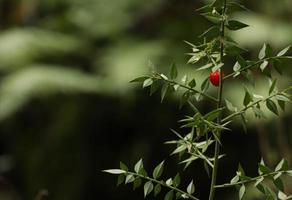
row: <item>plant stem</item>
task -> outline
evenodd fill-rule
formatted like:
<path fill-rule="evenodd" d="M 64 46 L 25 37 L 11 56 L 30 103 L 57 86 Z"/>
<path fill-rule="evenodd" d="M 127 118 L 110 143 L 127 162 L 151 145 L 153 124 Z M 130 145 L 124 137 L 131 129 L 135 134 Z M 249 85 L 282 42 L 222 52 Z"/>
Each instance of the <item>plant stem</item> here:
<path fill-rule="evenodd" d="M 220 185 L 216 185 L 215 188 L 223 188 L 232 187 L 238 185 L 244 184 L 256 181 L 262 177 L 266 178 L 267 177 L 275 175 L 279 173 L 284 174 L 289 172 L 292 170 L 285 171 L 284 169 L 283 171 L 279 171 L 273 172 L 266 174 L 251 178 L 247 180 L 241 181 L 234 183 L 228 183 Z"/>
<path fill-rule="evenodd" d="M 217 134 L 218 139 L 215 144 L 214 167 L 212 171 L 212 177 L 210 191 L 209 196 L 209 200 L 214 200 L 215 194 L 215 188 L 217 177 L 219 160 L 220 148 L 220 144 L 221 132 L 222 131 L 218 130 Z M 226 12 L 227 0 L 224 0 L 224 2 L 221 17 L 222 17 L 220 35 L 220 62 L 223 63 L 224 49 L 225 26 L 225 16 Z M 223 80 L 222 76 L 223 74 L 221 69 L 219 69 L 220 71 L 220 77 L 218 95 L 217 109 L 219 109 L 220 108 L 222 103 L 223 85 Z M 221 114 L 219 114 L 217 120 L 217 124 L 221 124 Z"/>
<path fill-rule="evenodd" d="M 167 185 L 165 182 L 161 181 L 145 176 L 135 173 L 131 172 L 126 172 L 126 174 L 130 174 L 141 178 L 161 185 L 175 191 L 185 195 L 191 199 L 195 200 L 199 200 L 199 199 L 193 196 L 192 195 L 185 192 L 181 190 L 176 187 L 170 186 L 172 185 Z"/>
<path fill-rule="evenodd" d="M 162 80 L 170 84 L 177 85 L 179 85 L 181 87 L 196 93 L 198 93 L 212 101 L 216 103 L 218 103 L 218 100 L 215 98 L 209 95 L 204 93 L 205 92 L 199 91 L 197 90 L 188 86 L 177 82 L 172 80 L 169 80 L 161 78 L 161 80 Z"/>
<path fill-rule="evenodd" d="M 259 60 L 255 62 L 240 69 L 239 70 L 229 74 L 223 77 L 223 80 L 225 80 L 235 75 L 236 73 L 244 71 L 249 69 L 265 61 L 271 60 L 274 59 L 292 59 L 292 57 L 290 56 L 279 56 L 281 57 L 273 56 L 275 57 L 270 57 Z"/>
<path fill-rule="evenodd" d="M 238 115 L 240 115 L 246 111 L 247 110 L 260 103 L 267 101 L 267 100 L 272 98 L 276 96 L 284 93 L 284 92 L 289 90 L 290 88 L 290 87 L 280 92 L 278 92 L 267 97 L 263 99 L 258 100 L 247 106 L 242 109 L 241 110 L 234 113 L 228 116 L 221 120 L 223 121 L 220 122 L 225 122 Z"/>

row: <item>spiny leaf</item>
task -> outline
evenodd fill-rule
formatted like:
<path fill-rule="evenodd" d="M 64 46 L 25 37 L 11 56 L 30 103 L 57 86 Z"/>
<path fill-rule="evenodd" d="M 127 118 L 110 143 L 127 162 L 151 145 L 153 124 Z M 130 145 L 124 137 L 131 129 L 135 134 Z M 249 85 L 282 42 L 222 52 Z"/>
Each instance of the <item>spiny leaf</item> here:
<path fill-rule="evenodd" d="M 163 161 L 156 167 L 155 168 L 153 172 L 153 178 L 156 179 L 160 177 L 162 175 L 164 167 L 164 161 Z"/>
<path fill-rule="evenodd" d="M 170 190 L 165 196 L 164 200 L 172 200 L 174 195 L 174 194 L 173 190 Z"/>
<path fill-rule="evenodd" d="M 192 194 L 195 192 L 195 187 L 193 183 L 193 181 L 191 181 L 188 186 L 187 189 L 187 193 L 191 195 Z"/>
<path fill-rule="evenodd" d="M 177 174 L 174 178 L 173 180 L 173 184 L 176 188 L 177 187 L 179 186 L 181 181 L 180 175 L 178 172 Z"/>
<path fill-rule="evenodd" d="M 154 188 L 154 195 L 155 197 L 160 193 L 161 189 L 161 185 L 160 184 L 156 184 L 156 186 Z"/>
<path fill-rule="evenodd" d="M 242 22 L 235 20 L 232 20 L 228 21 L 227 29 L 228 28 L 230 30 L 239 30 L 249 26 L 249 25 L 246 24 Z"/>
<path fill-rule="evenodd" d="M 266 105 L 268 109 L 272 112 L 277 115 L 279 114 L 278 111 L 276 104 L 271 100 L 269 99 L 266 100 Z"/>
<path fill-rule="evenodd" d="M 268 61 L 264 60 L 262 64 L 260 66 L 261 71 L 264 71 L 268 65 L 269 64 Z"/>
<path fill-rule="evenodd" d="M 282 56 L 286 54 L 289 50 L 291 46 L 290 44 L 289 46 L 284 49 L 277 54 L 277 56 Z"/>
<path fill-rule="evenodd" d="M 128 173 L 124 170 L 118 169 L 107 169 L 109 170 L 104 170 L 102 171 L 108 173 L 113 174 L 123 174 Z"/>
<path fill-rule="evenodd" d="M 150 192 L 151 194 L 151 190 L 152 191 L 154 187 L 152 182 L 150 181 L 149 181 L 145 183 L 144 186 L 144 197 L 146 197 Z"/>
<path fill-rule="evenodd" d="M 244 185 L 243 184 L 240 188 L 239 193 L 239 200 L 243 200 L 242 199 L 245 193 L 245 189 L 246 190 Z"/>
<path fill-rule="evenodd" d="M 134 175 L 130 174 L 128 175 L 127 175 L 125 180 L 125 184 L 133 182 L 135 179 Z"/>
<path fill-rule="evenodd" d="M 143 169 L 143 162 L 141 158 L 135 165 L 134 168 L 135 172 L 139 174 L 141 169 Z"/>
<path fill-rule="evenodd" d="M 173 79 L 177 78 L 178 74 L 177 68 L 175 63 L 174 62 L 171 66 L 171 68 L 169 74 L 171 79 Z"/>
<path fill-rule="evenodd" d="M 271 84 L 271 85 L 269 89 L 269 94 L 270 94 L 274 91 L 277 81 L 277 79 L 274 79 Z"/>
<path fill-rule="evenodd" d="M 130 81 L 130 83 L 139 82 L 143 82 L 147 79 L 151 77 L 147 76 L 140 76 L 142 77 L 138 77 Z"/>
<path fill-rule="evenodd" d="M 147 87 L 151 85 L 152 85 L 153 81 L 152 78 L 150 78 L 146 79 L 143 83 L 143 88 Z"/>
<path fill-rule="evenodd" d="M 258 58 L 261 59 L 265 58 L 266 56 L 266 45 L 265 42 L 262 48 L 259 53 Z"/>
<path fill-rule="evenodd" d="M 125 170 L 123 171 L 128 171 L 128 167 L 122 162 L 120 160 L 120 169 Z"/>

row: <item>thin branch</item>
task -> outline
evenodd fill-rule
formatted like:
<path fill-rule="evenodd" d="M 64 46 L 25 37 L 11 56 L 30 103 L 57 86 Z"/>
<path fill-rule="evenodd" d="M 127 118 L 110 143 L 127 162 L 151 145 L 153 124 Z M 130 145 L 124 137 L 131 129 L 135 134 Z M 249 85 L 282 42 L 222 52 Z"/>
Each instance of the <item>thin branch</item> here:
<path fill-rule="evenodd" d="M 278 92 L 267 97 L 263 99 L 258 100 L 249 105 L 245 107 L 239 111 L 232 114 L 228 116 L 223 119 L 222 118 L 222 122 L 225 122 L 238 115 L 241 115 L 242 114 L 247 110 L 260 103 L 265 102 L 269 99 L 270 99 L 287 91 L 291 89 L 292 89 L 292 87 L 288 87 L 288 88 L 280 92 Z"/>
<path fill-rule="evenodd" d="M 239 70 L 227 75 L 223 77 L 223 80 L 225 80 L 231 77 L 232 77 L 239 72 L 241 72 L 251 68 L 265 61 L 267 61 L 273 59 L 292 59 L 292 56 L 279 56 L 281 57 L 273 56 L 275 57 L 270 57 L 259 60 L 252 64 L 246 66 L 240 69 Z"/>
<path fill-rule="evenodd" d="M 263 177 L 264 178 L 275 175 L 279 173 L 287 173 L 292 170 L 285 170 L 281 171 L 273 172 L 262 175 L 255 177 L 252 178 L 247 180 L 241 181 L 234 183 L 228 183 L 214 186 L 216 187 L 214 188 L 223 188 L 232 187 L 238 185 L 240 185 L 253 182 L 258 180 L 259 179 Z"/>
<path fill-rule="evenodd" d="M 184 191 L 170 185 L 168 185 L 164 182 L 163 181 L 159 181 L 155 179 L 145 176 L 132 172 L 126 172 L 126 174 L 128 174 L 136 176 L 141 178 L 147 180 L 154 182 L 170 189 L 185 195 L 191 199 L 195 200 L 199 200 L 199 199 L 193 196 L 192 195 L 185 192 Z"/>
<path fill-rule="evenodd" d="M 212 96 L 209 95 L 204 93 L 204 92 L 197 90 L 188 86 L 177 82 L 172 80 L 169 80 L 161 78 L 160 80 L 162 80 L 170 84 L 177 85 L 179 85 L 181 87 L 194 92 L 197 93 L 198 93 L 212 101 L 216 103 L 218 102 L 218 100 Z"/>

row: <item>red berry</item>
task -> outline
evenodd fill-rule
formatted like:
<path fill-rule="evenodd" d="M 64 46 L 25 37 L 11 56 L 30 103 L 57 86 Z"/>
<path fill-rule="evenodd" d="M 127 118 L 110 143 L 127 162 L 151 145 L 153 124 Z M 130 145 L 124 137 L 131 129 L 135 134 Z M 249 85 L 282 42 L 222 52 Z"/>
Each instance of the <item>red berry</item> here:
<path fill-rule="evenodd" d="M 217 87 L 218 85 L 219 87 L 220 79 L 220 74 L 219 70 L 215 70 L 217 71 L 211 72 L 209 77 L 210 81 L 213 85 Z M 221 75 L 224 77 L 224 74 Z"/>

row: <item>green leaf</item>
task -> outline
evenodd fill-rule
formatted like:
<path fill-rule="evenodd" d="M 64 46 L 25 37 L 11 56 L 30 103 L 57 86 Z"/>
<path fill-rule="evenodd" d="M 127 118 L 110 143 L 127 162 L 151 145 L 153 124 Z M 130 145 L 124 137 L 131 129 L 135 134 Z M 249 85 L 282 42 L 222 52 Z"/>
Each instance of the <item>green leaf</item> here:
<path fill-rule="evenodd" d="M 174 194 L 173 190 L 170 190 L 165 196 L 164 200 L 172 200 L 174 195 Z"/>
<path fill-rule="evenodd" d="M 263 164 L 259 164 L 259 169 L 258 167 L 259 173 L 260 175 L 264 174 L 268 174 L 272 172 L 273 172 L 273 171 Z"/>
<path fill-rule="evenodd" d="M 133 190 L 134 190 L 138 188 L 142 185 L 142 181 L 141 178 L 136 178 L 133 183 Z"/>
<path fill-rule="evenodd" d="M 144 186 L 144 197 L 146 197 L 150 192 L 151 194 L 151 190 L 152 191 L 154 187 L 152 182 L 150 181 L 149 181 L 145 183 Z"/>
<path fill-rule="evenodd" d="M 237 110 L 236 106 L 235 108 L 232 103 L 226 99 L 225 98 L 225 103 L 228 110 L 232 112 L 236 112 Z"/>
<path fill-rule="evenodd" d="M 241 66 L 238 61 L 237 61 L 233 67 L 233 71 L 235 71 L 235 72 L 241 69 Z"/>
<path fill-rule="evenodd" d="M 208 90 L 209 86 L 209 77 L 208 77 L 202 82 L 201 87 L 201 89 L 203 92 L 207 90 Z"/>
<path fill-rule="evenodd" d="M 186 150 L 187 149 L 186 145 L 182 144 L 183 145 L 179 145 L 171 154 L 171 155 L 179 153 Z"/>
<path fill-rule="evenodd" d="M 167 179 L 165 183 L 166 183 L 166 185 L 170 186 L 174 183 L 173 182 L 172 178 L 168 178 L 170 179 Z"/>
<path fill-rule="evenodd" d="M 178 74 L 177 68 L 175 63 L 174 62 L 171 66 L 170 73 L 169 74 L 171 79 L 173 79 L 177 78 Z"/>
<path fill-rule="evenodd" d="M 253 99 L 252 95 L 249 90 L 245 87 L 244 86 L 245 90 L 245 94 L 244 98 L 243 105 L 246 106 L 251 102 L 253 101 Z"/>
<path fill-rule="evenodd" d="M 244 185 L 241 185 L 239 192 L 239 200 L 243 200 L 242 199 L 245 193 L 245 189 L 246 190 Z"/>
<path fill-rule="evenodd" d="M 211 68 L 213 65 L 213 63 L 209 63 L 197 69 L 197 71 L 198 71 Z"/>
<path fill-rule="evenodd" d="M 273 51 L 270 45 L 268 44 L 266 44 L 266 56 L 268 57 L 272 57 L 273 55 Z"/>
<path fill-rule="evenodd" d="M 173 182 L 174 187 L 178 187 L 179 186 L 181 181 L 180 175 L 178 172 L 177 175 L 174 177 Z"/>
<path fill-rule="evenodd" d="M 290 102 L 291 100 L 287 97 L 281 94 L 277 95 L 276 94 L 276 99 L 282 101 L 286 102 Z"/>
<path fill-rule="evenodd" d="M 126 176 L 125 183 L 126 184 L 133 182 L 135 179 L 134 175 L 130 174 Z"/>
<path fill-rule="evenodd" d="M 125 176 L 126 178 L 125 174 L 121 174 L 118 176 L 117 185 L 118 186 L 121 184 L 125 181 Z"/>
<path fill-rule="evenodd" d="M 161 92 L 161 102 L 163 102 L 164 98 L 165 98 L 169 88 L 169 85 L 168 84 L 164 84 L 162 87 Z"/>
<path fill-rule="evenodd" d="M 272 60 L 274 69 L 281 75 L 282 75 L 282 70 L 280 65 L 281 63 L 282 62 L 278 59 L 274 59 Z"/>
<path fill-rule="evenodd" d="M 147 79 L 149 79 L 149 76 L 142 76 L 137 78 L 136 78 L 130 81 L 130 83 L 139 82 L 143 82 Z"/>
<path fill-rule="evenodd" d="M 158 81 L 154 81 L 151 86 L 150 89 L 150 96 L 151 96 L 158 90 L 160 85 Z"/>
<path fill-rule="evenodd" d="M 278 111 L 276 104 L 271 100 L 269 99 L 266 100 L 266 105 L 268 109 L 272 112 L 277 115 L 279 114 Z"/>
<path fill-rule="evenodd" d="M 125 170 L 123 171 L 128 171 L 128 167 L 122 162 L 120 160 L 120 169 Z"/>
<path fill-rule="evenodd" d="M 195 79 L 193 79 L 187 84 L 192 88 L 194 88 L 196 86 L 196 82 Z"/>
<path fill-rule="evenodd" d="M 274 185 L 278 188 L 276 189 L 283 191 L 284 189 L 284 185 L 281 179 L 279 178 L 278 178 L 273 181 Z"/>
<path fill-rule="evenodd" d="M 110 169 L 106 170 L 103 170 L 103 172 L 113 174 L 124 174 L 127 172 L 125 170 L 117 169 Z"/>
<path fill-rule="evenodd" d="M 187 189 L 187 193 L 191 195 L 195 192 L 195 187 L 193 183 L 193 181 L 191 181 L 188 186 Z"/>
<path fill-rule="evenodd" d="M 153 172 L 153 178 L 156 179 L 160 177 L 162 175 L 164 167 L 164 161 L 163 161 L 157 166 L 156 166 Z"/>
<path fill-rule="evenodd" d="M 269 95 L 274 91 L 277 81 L 277 79 L 274 79 L 271 84 L 269 90 Z"/>
<path fill-rule="evenodd" d="M 264 71 L 268 65 L 269 64 L 268 61 L 264 60 L 262 64 L 260 66 L 261 71 Z"/>
<path fill-rule="evenodd" d="M 285 101 L 278 100 L 278 104 L 280 108 L 284 111 L 285 111 Z"/>
<path fill-rule="evenodd" d="M 143 162 L 141 158 L 136 164 L 135 163 L 134 169 L 137 174 L 140 174 L 141 169 L 143 169 Z"/>
<path fill-rule="evenodd" d="M 236 176 L 232 178 L 230 182 L 231 184 L 236 183 L 239 181 L 239 178 L 237 174 Z"/>
<path fill-rule="evenodd" d="M 288 198 L 286 194 L 281 191 L 279 191 L 278 194 L 278 198 L 281 200 L 287 200 Z"/>
<path fill-rule="evenodd" d="M 242 114 L 240 115 L 241 119 L 242 120 L 240 120 L 242 124 L 244 132 L 245 132 L 246 135 L 247 133 L 247 120 L 244 114 Z"/>
<path fill-rule="evenodd" d="M 150 78 L 146 79 L 143 83 L 143 88 L 147 87 L 151 85 L 152 85 L 153 81 L 152 78 Z"/>
<path fill-rule="evenodd" d="M 284 56 L 289 50 L 291 46 L 290 44 L 289 46 L 284 49 L 277 54 L 277 56 Z"/>
<path fill-rule="evenodd" d="M 216 109 L 206 114 L 204 117 L 207 121 L 212 121 L 216 119 L 219 115 L 225 108 L 219 108 L 217 109 Z"/>
<path fill-rule="evenodd" d="M 154 188 L 154 195 L 155 197 L 160 193 L 161 189 L 161 185 L 160 184 L 156 184 L 156 186 Z"/>
<path fill-rule="evenodd" d="M 235 20 L 229 20 L 227 26 L 228 29 L 231 30 L 239 30 L 249 26 L 249 25 L 246 24 L 242 22 Z"/>
<path fill-rule="evenodd" d="M 264 59 L 266 56 L 266 49 L 267 47 L 265 43 L 264 44 L 262 48 L 259 53 L 258 58 L 260 59 Z"/>
<path fill-rule="evenodd" d="M 254 185 L 256 188 L 264 179 L 264 177 L 261 177 L 257 179 Z"/>
<path fill-rule="evenodd" d="M 275 166 L 275 171 L 286 170 L 288 169 L 288 164 L 287 160 L 283 159 L 277 164 L 276 168 Z"/>

